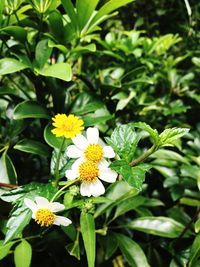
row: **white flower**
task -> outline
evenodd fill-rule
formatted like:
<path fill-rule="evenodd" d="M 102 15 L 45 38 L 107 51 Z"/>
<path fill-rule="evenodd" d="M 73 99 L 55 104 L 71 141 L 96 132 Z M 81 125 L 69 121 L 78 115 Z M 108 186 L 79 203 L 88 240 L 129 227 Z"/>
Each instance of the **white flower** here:
<path fill-rule="evenodd" d="M 87 197 L 93 196 L 97 197 L 105 193 L 105 189 L 104 186 L 100 180 L 100 179 L 109 183 L 114 183 L 116 180 L 118 174 L 114 171 L 109 168 L 108 169 L 109 164 L 106 160 L 102 159 L 99 163 L 97 163 L 80 158 L 74 162 L 72 166 L 71 170 L 66 170 L 65 175 L 69 180 L 73 180 L 79 177 L 81 181 L 80 192 L 82 196 L 89 196 Z"/>
<path fill-rule="evenodd" d="M 60 225 L 67 226 L 72 223 L 71 220 L 65 217 L 56 215 L 53 213 L 61 211 L 65 209 L 65 205 L 58 203 L 60 202 L 49 202 L 48 199 L 47 199 L 43 197 L 37 196 L 34 201 L 30 199 L 26 198 L 24 200 L 25 205 L 32 211 L 32 217 L 36 222 L 42 226 L 46 226 L 47 227 L 53 224 L 56 225 Z"/>
<path fill-rule="evenodd" d="M 97 128 L 93 127 L 94 128 L 90 127 L 86 130 L 86 137 L 80 134 L 73 138 L 72 140 L 74 144 L 67 147 L 67 156 L 71 158 L 82 158 L 90 161 L 97 162 L 101 161 L 104 157 L 107 158 L 114 158 L 115 156 L 115 152 L 114 152 L 112 147 L 104 145 L 102 141 L 99 137 L 99 131 Z"/>

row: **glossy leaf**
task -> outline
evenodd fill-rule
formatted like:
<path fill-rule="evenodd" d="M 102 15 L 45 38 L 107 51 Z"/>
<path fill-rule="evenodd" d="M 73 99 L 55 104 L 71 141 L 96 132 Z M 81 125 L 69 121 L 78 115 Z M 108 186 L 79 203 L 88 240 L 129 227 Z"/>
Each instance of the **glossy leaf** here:
<path fill-rule="evenodd" d="M 189 264 L 188 266 L 191 267 L 197 267 L 197 265 L 196 264 L 199 258 L 200 254 L 200 234 L 198 234 L 194 240 L 193 244 L 192 245 L 190 253 Z"/>
<path fill-rule="evenodd" d="M 45 127 L 44 134 L 44 138 L 47 144 L 52 147 L 55 148 L 60 149 L 61 145 L 63 141 L 63 138 L 61 137 L 57 137 L 50 131 L 54 128 L 53 127 L 50 123 Z M 68 147 L 68 142 L 65 142 L 64 147 L 64 149 L 67 145 Z"/>
<path fill-rule="evenodd" d="M 32 249 L 30 244 L 24 239 L 23 239 L 21 243 L 15 248 L 14 254 L 14 258 L 15 266 L 18 267 L 30 267 L 31 263 L 32 255 Z"/>
<path fill-rule="evenodd" d="M 116 234 L 117 239 L 119 246 L 120 249 L 122 253 L 130 265 L 130 266 L 135 267 L 148 267 L 150 266 L 147 261 L 146 257 L 143 251 L 139 245 L 134 241 L 130 238 L 124 235 L 120 234 Z"/>
<path fill-rule="evenodd" d="M 138 194 L 138 190 L 135 189 L 130 186 L 127 182 L 123 181 L 117 181 L 117 182 L 110 186 L 106 195 L 106 198 L 111 201 L 107 201 L 109 202 L 103 204 L 98 207 L 94 215 L 95 218 L 99 216 L 107 211 L 108 212 L 110 208 L 112 208 L 116 206 L 120 203 Z"/>
<path fill-rule="evenodd" d="M 84 243 L 84 245 L 86 252 L 88 264 L 88 267 L 94 267 L 95 265 L 96 246 L 96 242 L 95 227 L 94 217 L 91 214 L 82 212 L 81 215 L 80 219 L 80 223 L 81 231 Z"/>
<path fill-rule="evenodd" d="M 16 184 L 17 182 L 17 174 L 14 166 L 11 159 L 8 155 L 4 153 L 0 159 L 0 181 L 3 183 L 11 183 Z"/>
<path fill-rule="evenodd" d="M 27 100 L 27 101 L 22 102 L 17 105 L 14 110 L 14 119 L 18 119 L 35 118 L 41 118 L 50 119 L 50 115 L 48 110 L 47 109 L 36 102 L 35 101 L 31 101 Z"/>
<path fill-rule="evenodd" d="M 181 236 L 180 235 L 184 229 L 184 225 L 170 218 L 166 217 L 160 217 L 142 217 L 134 220 L 128 223 L 125 227 L 143 232 L 154 235 L 163 237 L 172 238 L 177 238 L 175 237 Z"/>
<path fill-rule="evenodd" d="M 16 39 L 20 41 L 21 42 L 25 42 L 26 40 L 27 35 L 27 31 L 23 28 L 19 26 L 6 26 L 8 27 L 1 28 L 0 31 L 6 32 L 8 34 L 12 36 Z"/>
<path fill-rule="evenodd" d="M 32 213 L 31 210 L 26 207 L 26 206 L 23 205 L 18 207 L 12 213 L 10 218 L 7 223 L 6 228 L 7 226 L 7 232 L 5 238 L 5 244 L 17 237 L 22 233 L 22 231 L 29 222 L 30 222 Z"/>
<path fill-rule="evenodd" d="M 15 149 L 28 153 L 40 155 L 45 157 L 49 157 L 50 155 L 50 151 L 49 147 L 42 143 L 34 140 L 26 139 L 22 139 L 24 140 L 20 140 L 14 147 L 14 149 Z"/>
<path fill-rule="evenodd" d="M 13 58 L 2 58 L 4 59 L 0 59 L 0 76 L 3 75 L 14 73 L 20 71 L 29 67 L 30 66 L 28 66 L 21 62 Z"/>
<path fill-rule="evenodd" d="M 41 75 L 44 76 L 57 78 L 66 81 L 71 81 L 72 77 L 72 73 L 71 66 L 67 63 L 63 63 L 64 62 L 60 63 L 56 63 L 52 65 L 41 70 L 37 69 L 36 72 Z"/>
<path fill-rule="evenodd" d="M 48 46 L 48 39 L 43 39 L 45 40 L 42 40 L 38 43 L 36 47 L 35 54 L 36 65 L 41 69 L 42 69 L 49 58 L 52 52 L 52 48 Z"/>

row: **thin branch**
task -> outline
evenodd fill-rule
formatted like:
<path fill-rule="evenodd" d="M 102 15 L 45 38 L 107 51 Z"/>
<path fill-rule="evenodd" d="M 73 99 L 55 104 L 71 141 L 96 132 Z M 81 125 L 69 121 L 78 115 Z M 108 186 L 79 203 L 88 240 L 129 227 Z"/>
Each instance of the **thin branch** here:
<path fill-rule="evenodd" d="M 15 188 L 19 188 L 17 187 L 19 186 L 5 183 L 0 183 L 0 187 L 4 187 L 14 189 Z"/>

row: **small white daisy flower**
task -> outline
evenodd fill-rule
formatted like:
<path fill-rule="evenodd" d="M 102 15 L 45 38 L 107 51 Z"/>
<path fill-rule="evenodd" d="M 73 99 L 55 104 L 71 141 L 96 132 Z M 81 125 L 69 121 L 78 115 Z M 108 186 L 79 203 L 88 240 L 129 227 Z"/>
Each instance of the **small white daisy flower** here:
<path fill-rule="evenodd" d="M 97 128 L 93 127 L 94 128 L 90 127 L 86 130 L 86 137 L 80 134 L 73 138 L 72 140 L 74 144 L 75 145 L 72 145 L 68 146 L 66 155 L 71 158 L 81 158 L 94 162 L 100 162 L 104 157 L 107 158 L 113 158 L 115 157 L 115 153 L 112 147 L 110 146 L 104 145 L 102 141 L 99 137 L 99 131 Z"/>
<path fill-rule="evenodd" d="M 37 196 L 34 201 L 30 199 L 26 198 L 24 200 L 25 205 L 32 211 L 32 217 L 39 225 L 49 227 L 47 226 L 56 225 L 60 225 L 67 226 L 72 223 L 72 221 L 66 217 L 54 215 L 56 214 L 53 213 L 61 211 L 65 209 L 65 205 L 58 203 L 60 202 L 49 202 L 48 199 L 47 199 L 43 197 Z"/>
<path fill-rule="evenodd" d="M 74 180 L 78 177 L 81 181 L 80 192 L 82 196 L 89 196 L 87 197 L 93 196 L 97 197 L 105 193 L 105 189 L 104 186 L 100 180 L 106 181 L 106 182 L 110 183 L 114 183 L 116 180 L 118 174 L 114 171 L 109 168 L 108 169 L 109 164 L 106 160 L 102 159 L 99 163 L 97 163 L 87 160 L 82 159 L 84 158 L 80 158 L 74 162 L 72 166 L 71 170 L 67 170 L 64 175 L 70 180 Z"/>

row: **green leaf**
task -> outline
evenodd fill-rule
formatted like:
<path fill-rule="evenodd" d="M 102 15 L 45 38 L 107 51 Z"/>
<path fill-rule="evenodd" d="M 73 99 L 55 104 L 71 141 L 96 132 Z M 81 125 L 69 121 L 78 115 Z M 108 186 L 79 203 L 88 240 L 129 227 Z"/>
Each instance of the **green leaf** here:
<path fill-rule="evenodd" d="M 33 140 L 28 139 L 25 139 L 21 140 L 14 146 L 14 150 L 15 149 L 25 152 L 33 154 L 41 155 L 45 157 L 49 157 L 50 155 L 50 150 L 48 146 L 40 142 Z"/>
<path fill-rule="evenodd" d="M 130 266 L 135 267 L 148 267 L 150 266 L 147 261 L 146 257 L 143 251 L 139 245 L 134 241 L 125 235 L 119 234 L 114 235 L 116 236 L 119 246 L 120 249 L 122 253 L 130 265 Z"/>
<path fill-rule="evenodd" d="M 116 237 L 112 232 L 108 232 L 103 238 L 102 243 L 102 247 L 104 248 L 105 256 L 105 260 L 107 260 L 114 254 L 118 247 L 118 243 L 117 242 Z"/>
<path fill-rule="evenodd" d="M 6 26 L 8 27 L 1 28 L 0 31 L 6 32 L 8 34 L 12 36 L 17 40 L 18 40 L 23 43 L 26 42 L 27 34 L 26 30 L 23 28 L 19 26 Z"/>
<path fill-rule="evenodd" d="M 117 0 L 119 1 L 113 0 L 111 0 L 106 3 L 106 4 L 102 6 L 93 18 L 90 23 L 88 28 L 93 27 L 91 26 L 96 25 L 103 21 L 103 20 L 105 17 L 107 15 L 120 7 L 129 3 L 133 2 L 135 0 Z"/>
<path fill-rule="evenodd" d="M 106 195 L 106 198 L 110 201 L 99 206 L 96 211 L 94 215 L 95 218 L 106 212 L 109 213 L 109 210 L 118 205 L 122 202 L 138 194 L 138 190 L 135 189 L 128 185 L 128 183 L 124 181 L 117 181 L 109 187 L 108 192 Z"/>
<path fill-rule="evenodd" d="M 111 146 L 112 146 L 116 153 L 123 159 L 128 163 L 133 159 L 133 156 L 137 147 L 137 145 L 139 140 L 133 128 L 129 125 L 121 125 L 117 127 L 116 127 L 111 136 L 111 138 L 106 138 L 107 143 Z"/>
<path fill-rule="evenodd" d="M 200 234 L 198 234 L 194 240 L 194 241 L 191 248 L 190 252 L 189 261 L 189 265 L 187 266 L 192 267 L 197 267 L 197 265 L 196 264 L 199 258 L 200 254 Z"/>
<path fill-rule="evenodd" d="M 114 218 L 118 218 L 117 217 L 122 215 L 131 210 L 133 210 L 139 206 L 143 205 L 145 202 L 145 198 L 141 196 L 134 196 L 131 198 L 127 199 L 119 204 L 117 206 L 115 213 Z"/>
<path fill-rule="evenodd" d="M 85 104 L 85 105 L 81 107 L 76 111 L 74 113 L 77 115 L 82 115 L 96 111 L 96 110 L 101 108 L 105 105 L 102 102 L 98 101 L 90 101 L 90 102 Z"/>
<path fill-rule="evenodd" d="M 76 3 L 76 8 L 78 20 L 79 28 L 80 32 L 81 31 L 87 23 L 96 7 L 99 1 L 100 0 L 77 0 Z"/>
<path fill-rule="evenodd" d="M 72 26 L 75 30 L 76 29 L 78 28 L 78 24 L 77 15 L 74 9 L 74 7 L 71 1 L 72 0 L 61 0 L 61 1 L 66 13 L 67 13 L 71 21 Z"/>
<path fill-rule="evenodd" d="M 57 38 L 55 39 L 61 41 L 63 37 L 64 30 L 63 26 L 63 22 L 61 13 L 57 10 L 55 10 L 49 14 L 48 19 L 50 23 L 50 27 L 52 32 L 53 32 L 53 35 Z M 58 30 L 59 28 L 59 32 Z"/>
<path fill-rule="evenodd" d="M 10 158 L 5 152 L 0 159 L 0 181 L 4 183 L 9 183 L 16 184 L 17 182 L 17 174 L 14 166 L 11 159 Z"/>
<path fill-rule="evenodd" d="M 113 115 L 98 116 L 94 114 L 95 115 L 88 116 L 84 116 L 83 119 L 85 127 L 93 126 L 98 124 L 105 123 L 110 120 L 113 119 Z"/>
<path fill-rule="evenodd" d="M 50 131 L 54 128 L 50 122 L 45 128 L 44 131 L 44 138 L 47 144 L 53 148 L 61 149 L 60 148 L 63 141 L 63 138 L 61 137 L 57 137 Z M 68 142 L 65 142 L 64 147 L 62 148 L 66 148 L 69 144 Z"/>
<path fill-rule="evenodd" d="M 36 102 L 34 101 L 27 100 L 20 103 L 15 107 L 14 112 L 14 119 L 19 120 L 17 119 L 35 118 L 41 118 L 50 119 L 50 114 L 48 110 Z"/>
<path fill-rule="evenodd" d="M 22 205 L 16 208 L 12 213 L 10 218 L 7 223 L 6 228 L 7 226 L 7 232 L 6 234 L 4 243 L 6 244 L 7 243 L 13 239 L 19 237 L 19 236 L 22 232 L 22 231 L 29 222 L 30 222 L 32 213 L 30 209 L 29 209 L 24 205 Z"/>
<path fill-rule="evenodd" d="M 180 235 L 184 229 L 184 225 L 170 218 L 166 217 L 159 216 L 157 217 L 142 217 L 134 220 L 130 222 L 126 225 L 124 227 L 140 231 L 145 233 L 163 237 L 171 238 L 175 238 L 179 236 L 181 236 Z"/>
<path fill-rule="evenodd" d="M 1 260 L 8 255 L 9 252 L 11 248 L 15 242 L 10 242 L 6 244 L 5 245 L 3 240 L 0 240 L 0 260 Z"/>
<path fill-rule="evenodd" d="M 39 74 L 43 76 L 52 77 L 60 79 L 66 81 L 71 81 L 72 77 L 72 72 L 70 64 L 62 62 L 60 63 L 56 63 L 42 70 L 36 69 L 35 71 Z"/>
<path fill-rule="evenodd" d="M 131 186 L 136 189 L 140 191 L 142 189 L 142 185 L 145 179 L 145 173 L 150 169 L 150 165 L 145 164 L 141 164 L 137 166 L 133 167 L 132 167 L 129 165 L 123 160 L 119 160 L 115 161 L 110 164 L 110 168 L 121 174 L 125 181 Z"/>
<path fill-rule="evenodd" d="M 159 135 L 156 129 L 151 128 L 151 126 L 143 122 L 137 122 L 139 123 L 134 123 L 132 124 L 133 126 L 143 130 L 147 132 L 148 132 L 152 139 L 154 143 L 157 143 L 159 139 Z"/>
<path fill-rule="evenodd" d="M 82 212 L 80 218 L 80 223 L 81 231 L 84 243 L 84 245 L 86 252 L 88 264 L 88 267 L 94 267 L 95 265 L 96 246 L 96 242 L 95 227 L 94 217 L 91 214 Z"/>
<path fill-rule="evenodd" d="M 195 232 L 198 233 L 200 232 L 200 217 L 195 223 L 194 229 L 195 227 Z"/>
<path fill-rule="evenodd" d="M 41 69 L 42 69 L 49 58 L 52 52 L 52 48 L 48 46 L 48 39 L 43 39 L 45 40 L 42 40 L 38 43 L 36 47 L 35 54 L 36 65 Z"/>
<path fill-rule="evenodd" d="M 159 135 L 160 139 L 159 142 L 159 146 L 162 146 L 173 145 L 173 142 L 179 138 L 183 136 L 189 132 L 189 129 L 187 128 L 179 128 L 173 127 L 175 128 L 170 128 L 165 130 Z"/>
<path fill-rule="evenodd" d="M 21 243 L 16 247 L 14 253 L 14 257 L 15 267 L 30 267 L 31 263 L 32 255 L 32 249 L 30 244 L 24 239 L 23 239 Z"/>
<path fill-rule="evenodd" d="M 13 58 L 2 58 L 4 59 L 0 59 L 0 76 L 3 75 L 14 73 L 27 68 L 30 67 L 21 62 Z"/>
<path fill-rule="evenodd" d="M 186 197 L 182 197 L 180 200 L 180 203 L 188 206 L 192 206 L 199 207 L 200 205 L 200 200 Z"/>

